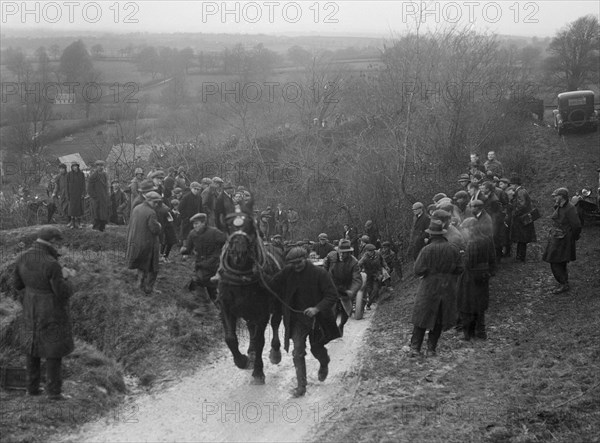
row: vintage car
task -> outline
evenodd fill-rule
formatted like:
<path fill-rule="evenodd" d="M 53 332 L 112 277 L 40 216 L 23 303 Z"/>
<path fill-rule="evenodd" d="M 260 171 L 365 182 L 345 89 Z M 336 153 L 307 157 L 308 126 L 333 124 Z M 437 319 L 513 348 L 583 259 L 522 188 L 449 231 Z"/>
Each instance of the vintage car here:
<path fill-rule="evenodd" d="M 573 129 L 576 130 L 590 129 L 596 131 L 598 127 L 598 112 L 594 108 L 594 92 L 589 90 L 577 91 L 566 92 L 558 94 L 558 109 L 553 110 L 554 118 L 554 126 L 558 133 L 558 135 L 562 135 L 565 131 Z"/>

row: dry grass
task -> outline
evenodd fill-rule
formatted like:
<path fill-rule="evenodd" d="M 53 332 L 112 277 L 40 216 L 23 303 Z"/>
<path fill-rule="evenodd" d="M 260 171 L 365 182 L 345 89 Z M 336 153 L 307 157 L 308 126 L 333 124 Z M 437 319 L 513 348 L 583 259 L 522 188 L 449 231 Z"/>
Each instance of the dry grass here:
<path fill-rule="evenodd" d="M 77 349 L 64 360 L 65 384 L 64 391 L 74 397 L 65 404 L 59 419 L 49 418 L 44 411 L 51 406 L 43 399 L 24 397 L 21 391 L 2 391 L 3 406 L 10 412 L 0 419 L 3 436 L 9 436 L 11 441 L 44 441 L 51 433 L 89 421 L 117 405 L 126 389 L 123 375 L 127 373 L 138 379 L 141 386 L 149 387 L 174 371 L 179 373 L 196 368 L 209 347 L 220 341 L 222 336 L 220 324 L 216 315 L 200 317 L 193 316 L 190 311 L 200 306 L 194 296 L 182 288 L 190 277 L 192 262 L 175 262 L 161 268 L 156 287 L 159 292 L 147 297 L 136 286 L 136 272 L 125 269 L 125 227 L 108 226 L 106 233 L 88 230 L 64 230 L 67 251 L 60 259 L 63 264 L 78 270 L 73 282 L 76 291 L 71 300 L 71 313 Z M 36 238 L 38 227 L 28 227 L 0 233 L 3 254 L 0 266 L 0 279 L 3 293 L 0 299 L 0 319 L 6 319 L 20 308 L 11 298 L 17 295 L 10 289 L 10 276 L 16 254 L 30 246 Z M 4 365 L 23 366 L 24 362 L 14 330 L 14 325 L 3 329 L 0 361 Z"/>

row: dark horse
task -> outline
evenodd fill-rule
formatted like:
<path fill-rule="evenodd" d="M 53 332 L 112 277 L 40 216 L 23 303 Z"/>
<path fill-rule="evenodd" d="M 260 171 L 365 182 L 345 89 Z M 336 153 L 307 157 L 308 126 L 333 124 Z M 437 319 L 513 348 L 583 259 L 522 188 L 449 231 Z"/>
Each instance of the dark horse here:
<path fill-rule="evenodd" d="M 265 341 L 264 333 L 270 318 L 273 335 L 271 343 L 270 362 L 277 365 L 281 360 L 279 329 L 282 317 L 281 307 L 268 287 L 268 281 L 282 266 L 266 249 L 258 233 L 251 209 L 241 213 L 240 208 L 225 218 L 229 235 L 221 255 L 219 290 L 219 304 L 221 308 L 221 317 L 225 334 L 225 340 L 232 354 L 236 366 L 243 369 L 249 368 L 253 365 L 252 384 L 265 384 L 262 355 Z M 240 317 L 246 320 L 250 341 L 247 356 L 240 353 L 236 329 L 237 321 Z"/>

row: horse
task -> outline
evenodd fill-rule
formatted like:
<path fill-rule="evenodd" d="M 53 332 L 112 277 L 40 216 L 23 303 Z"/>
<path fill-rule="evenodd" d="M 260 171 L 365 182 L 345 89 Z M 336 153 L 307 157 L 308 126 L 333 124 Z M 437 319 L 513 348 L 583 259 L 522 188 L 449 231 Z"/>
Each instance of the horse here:
<path fill-rule="evenodd" d="M 264 334 L 270 317 L 273 335 L 269 357 L 272 364 L 278 364 L 281 360 L 279 329 L 282 318 L 281 306 L 268 286 L 270 279 L 283 265 L 271 254 L 266 249 L 259 235 L 251 210 L 241 211 L 238 206 L 235 213 L 229 214 L 225 219 L 229 235 L 221 253 L 218 289 L 218 299 L 225 336 L 225 341 L 231 352 L 236 366 L 242 369 L 253 368 L 251 384 L 265 384 L 262 355 L 265 341 Z M 247 356 L 240 352 L 236 329 L 237 321 L 240 317 L 246 320 L 250 341 Z"/>

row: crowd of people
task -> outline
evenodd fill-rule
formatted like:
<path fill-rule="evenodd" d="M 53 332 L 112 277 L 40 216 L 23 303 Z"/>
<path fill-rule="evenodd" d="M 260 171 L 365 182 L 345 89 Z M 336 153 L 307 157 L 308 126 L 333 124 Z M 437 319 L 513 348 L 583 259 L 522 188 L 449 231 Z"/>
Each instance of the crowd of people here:
<path fill-rule="evenodd" d="M 540 215 L 519 177 L 505 178 L 502 165 L 491 151 L 483 165 L 474 153 L 466 171 L 458 177 L 459 188 L 452 194 L 436 193 L 431 204 L 416 201 L 412 206 L 413 220 L 407 255 L 414 259 L 414 274 L 420 278 L 412 314 L 413 333 L 410 342 L 410 357 L 419 356 L 427 332 L 427 355 L 435 355 L 442 331 L 454 326 L 461 329 L 465 340 L 487 339 L 486 314 L 490 298 L 489 281 L 498 271 L 501 261 L 512 255 L 512 245 L 516 243 L 515 258 L 517 262 L 526 262 L 527 244 L 536 240 L 535 221 Z M 351 318 L 357 293 L 362 287 L 367 297 L 367 309 L 377 301 L 382 287 L 394 280 L 402 280 L 403 244 L 382 239 L 375 223 L 369 219 L 360 231 L 347 223 L 339 240 L 330 242 L 327 233 L 320 233 L 315 243 L 309 240 L 291 241 L 298 213 L 279 204 L 275 210 L 267 209 L 255 213 L 255 223 L 270 252 L 286 265 L 273 279 L 273 288 L 282 296 L 287 340 L 292 340 L 298 385 L 292 393 L 296 397 L 306 393 L 305 347 L 307 336 L 311 341 L 311 351 L 320 363 L 318 379 L 323 382 L 327 378 L 329 359 L 325 345 L 330 340 L 343 335 L 345 323 Z M 129 268 L 138 270 L 139 288 L 146 294 L 153 293 L 161 262 L 168 263 L 171 248 L 178 244 L 182 255 L 195 255 L 194 273 L 188 289 L 197 289 L 203 305 L 198 314 L 204 314 L 211 301 L 216 304 L 221 251 L 227 240 L 225 217 L 251 200 L 250 192 L 216 177 L 190 182 L 183 169 L 153 170 L 146 174 L 138 168 L 127 190 L 123 191 L 117 181 L 110 184 L 102 161 L 97 161 L 87 183 L 95 230 L 104 231 L 107 221 L 128 222 L 126 261 Z M 67 305 L 72 289 L 68 280 L 72 273 L 58 264 L 56 248 L 62 239 L 61 231 L 54 226 L 42 227 L 35 246 L 17 259 L 15 279 L 17 289 L 25 289 L 24 320 L 28 326 L 28 394 L 40 394 L 40 358 L 48 359 L 48 395 L 54 399 L 61 399 L 60 360 L 73 349 Z M 567 263 L 575 259 L 575 246 L 581 231 L 581 225 L 566 188 L 558 188 L 553 193 L 555 208 L 551 218 L 553 224 L 543 258 L 548 263 L 558 284 L 554 293 L 569 292 Z M 79 228 L 86 182 L 76 163 L 68 173 L 62 165 L 53 192 L 61 212 L 68 215 L 69 228 Z M 42 331 L 51 324 L 60 330 L 60 339 L 48 344 Z M 33 266 L 34 254 L 47 256 L 45 268 Z M 316 323 L 325 331 L 318 340 L 313 332 Z M 54 296 L 58 302 L 48 305 L 48 295 Z"/>

